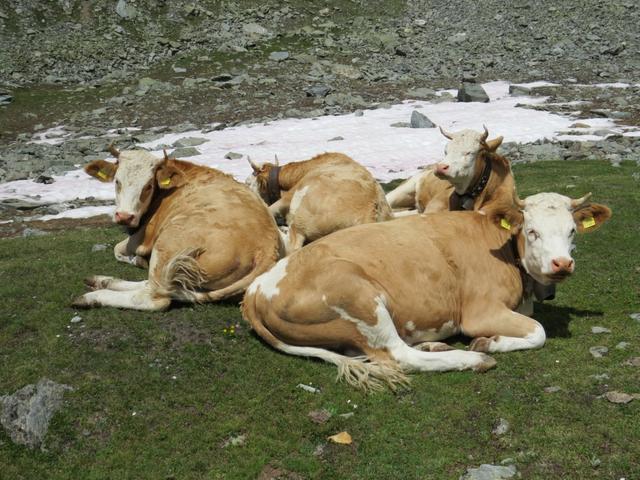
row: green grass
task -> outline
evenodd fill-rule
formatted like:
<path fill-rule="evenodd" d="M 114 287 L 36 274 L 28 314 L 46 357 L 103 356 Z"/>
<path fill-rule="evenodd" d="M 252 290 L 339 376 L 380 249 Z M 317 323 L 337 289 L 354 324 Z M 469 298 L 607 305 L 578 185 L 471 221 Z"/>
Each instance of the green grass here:
<path fill-rule="evenodd" d="M 514 168 L 522 197 L 542 190 L 579 196 L 592 190 L 595 200 L 613 207 L 613 218 L 600 230 L 577 239 L 577 274 L 559 287 L 556 299 L 536 308 L 550 338 L 542 350 L 497 354 L 498 367 L 487 373 L 414 374 L 411 389 L 397 394 L 389 392 L 367 395 L 334 380 L 334 366 L 276 353 L 248 330 L 235 304 L 177 307 L 161 314 L 102 309 L 81 312 L 81 324 L 68 323 L 76 312 L 68 306 L 72 298 L 83 291 L 81 278 L 95 272 L 141 280 L 146 272 L 115 262 L 110 251 L 91 253 L 93 243 L 115 244 L 123 235 L 117 228 L 70 231 L 62 235 L 0 241 L 0 392 L 9 393 L 44 376 L 76 388 L 65 396 L 65 407 L 55 415 L 42 452 L 14 445 L 4 433 L 0 433 L 0 478 L 113 479 L 255 479 L 267 463 L 293 478 L 362 479 L 385 478 L 427 479 L 458 478 L 468 467 L 513 458 L 524 478 L 633 478 L 640 469 L 640 401 L 618 406 L 598 397 L 608 389 L 640 393 L 638 368 L 621 365 L 626 358 L 640 355 L 639 325 L 627 315 L 640 310 L 638 302 L 639 255 L 640 168 L 628 161 L 616 169 L 603 162 L 550 162 Z M 326 445 L 326 437 L 346 429 L 355 439 L 352 446 Z M 324 407 L 335 415 L 323 425 L 312 424 L 306 414 Z M 511 431 L 498 439 L 490 433 L 497 418 L 508 419 Z M 587 350 L 593 345 L 607 345 L 609 356 L 594 360 Z M 295 385 L 312 382 L 322 390 L 318 395 L 304 392 Z M 222 447 L 227 439 L 246 434 L 245 445 Z M 593 335 L 589 329 L 596 324 L 612 329 L 611 334 Z M 610 379 L 600 383 L 589 376 L 608 372 Z M 239 324 L 233 337 L 222 331 L 231 324 Z M 544 393 L 546 386 L 561 386 L 559 393 Z M 621 341 L 631 342 L 625 351 L 614 348 Z M 322 455 L 313 455 L 319 445 L 325 445 Z M 348 419 L 338 415 L 354 412 Z"/>

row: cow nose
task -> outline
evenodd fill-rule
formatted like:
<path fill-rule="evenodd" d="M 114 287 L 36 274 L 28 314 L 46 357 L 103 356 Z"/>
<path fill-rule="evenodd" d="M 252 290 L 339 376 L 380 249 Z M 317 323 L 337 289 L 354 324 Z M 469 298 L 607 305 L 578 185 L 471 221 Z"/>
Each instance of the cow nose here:
<path fill-rule="evenodd" d="M 559 257 L 552 260 L 551 265 L 553 273 L 572 273 L 574 269 L 574 260 L 570 258 L 563 257 Z"/>
<path fill-rule="evenodd" d="M 445 174 L 447 173 L 449 169 L 449 165 L 438 163 L 436 166 L 436 172 L 439 174 Z"/>
<path fill-rule="evenodd" d="M 132 214 L 125 212 L 116 212 L 115 215 L 115 219 L 116 223 L 124 225 L 130 225 L 132 222 L 134 218 L 134 214 Z"/>

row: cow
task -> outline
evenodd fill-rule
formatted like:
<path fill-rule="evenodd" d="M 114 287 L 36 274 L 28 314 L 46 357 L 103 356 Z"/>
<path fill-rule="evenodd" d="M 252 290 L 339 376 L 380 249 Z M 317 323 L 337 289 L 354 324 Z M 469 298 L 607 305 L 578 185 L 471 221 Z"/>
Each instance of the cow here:
<path fill-rule="evenodd" d="M 324 153 L 304 161 L 293 162 L 280 166 L 278 162 L 259 165 L 249 159 L 253 172 L 246 181 L 247 185 L 269 205 L 269 211 L 275 216 L 285 217 L 288 226 L 287 245 L 287 254 L 300 249 L 305 243 L 312 242 L 335 231 L 356 225 L 384 221 L 393 218 L 382 189 L 368 170 L 346 155 L 339 153 Z"/>
<path fill-rule="evenodd" d="M 445 157 L 443 161 L 420 172 L 399 185 L 396 189 L 388 193 L 386 197 L 391 208 L 400 208 L 417 209 L 419 213 L 449 210 L 479 210 L 483 204 L 513 187 L 514 182 L 508 161 L 495 152 L 504 140 L 501 136 L 488 141 L 488 131 L 485 126 L 483 134 L 472 130 L 464 130 L 454 133 L 448 133 L 439 128 L 443 135 L 450 140 L 445 149 Z"/>
<path fill-rule="evenodd" d="M 289 354 L 322 359 L 338 366 L 338 377 L 365 389 L 394 388 L 407 382 L 406 371 L 488 370 L 497 363 L 488 353 L 543 347 L 546 338 L 544 327 L 534 319 L 514 311 L 523 294 L 525 273 L 544 284 L 558 283 L 573 273 L 575 264 L 570 252 L 575 232 L 592 232 L 611 216 L 611 212 L 606 206 L 588 203 L 588 196 L 576 200 L 554 193 L 541 193 L 520 201 L 513 193 L 512 199 L 479 211 L 455 211 L 410 216 L 383 223 L 361 225 L 334 233 L 279 261 L 272 269 L 258 277 L 247 289 L 242 306 L 243 316 L 259 336 L 276 349 Z M 440 340 L 459 333 L 473 338 L 468 351 L 452 350 Z M 352 357 L 340 352 L 355 350 L 362 352 L 361 356 Z"/>
<path fill-rule="evenodd" d="M 116 253 L 138 265 L 149 264 L 148 281 L 132 282 L 98 274 L 85 280 L 86 285 L 93 290 L 77 298 L 72 304 L 77 307 L 109 306 L 141 310 L 162 310 L 168 308 L 172 300 L 187 302 L 212 302 L 241 294 L 256 277 L 270 268 L 283 253 L 279 230 L 264 204 L 244 185 L 218 170 L 171 158 L 165 153 L 163 159 L 143 150 L 117 151 L 114 147 L 111 152 L 118 160 L 114 163 L 99 159 L 86 165 L 85 172 L 103 182 L 115 181 L 116 201 L 115 222 L 130 229 L 131 235 L 116 247 Z"/>

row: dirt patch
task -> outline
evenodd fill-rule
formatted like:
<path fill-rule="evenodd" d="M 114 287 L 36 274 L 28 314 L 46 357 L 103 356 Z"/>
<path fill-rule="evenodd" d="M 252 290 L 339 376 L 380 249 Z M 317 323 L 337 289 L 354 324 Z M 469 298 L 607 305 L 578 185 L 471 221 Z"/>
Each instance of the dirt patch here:
<path fill-rule="evenodd" d="M 27 234 L 30 230 L 38 232 L 50 233 L 67 231 L 72 229 L 102 227 L 109 226 L 113 223 L 110 215 L 101 215 L 93 217 L 80 219 L 58 219 L 46 221 L 27 221 L 21 222 L 15 221 L 10 223 L 0 224 L 0 238 L 12 238 L 24 236 L 28 236 Z"/>

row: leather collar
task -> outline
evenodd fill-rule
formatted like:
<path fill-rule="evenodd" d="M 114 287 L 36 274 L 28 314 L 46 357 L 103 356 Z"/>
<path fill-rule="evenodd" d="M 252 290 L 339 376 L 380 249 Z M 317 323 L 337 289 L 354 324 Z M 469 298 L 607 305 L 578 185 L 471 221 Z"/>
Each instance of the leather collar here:
<path fill-rule="evenodd" d="M 454 193 L 458 200 L 458 203 L 463 210 L 473 210 L 474 202 L 477 197 L 485 188 L 489 180 L 491 174 L 492 166 L 490 157 L 486 156 L 485 159 L 485 166 L 480 177 L 474 186 L 468 191 L 461 195 Z"/>

